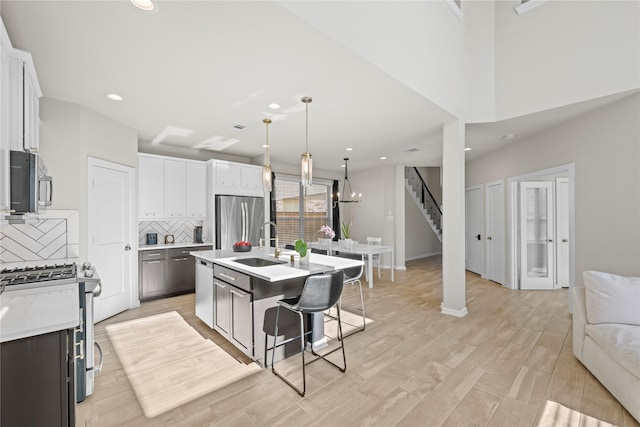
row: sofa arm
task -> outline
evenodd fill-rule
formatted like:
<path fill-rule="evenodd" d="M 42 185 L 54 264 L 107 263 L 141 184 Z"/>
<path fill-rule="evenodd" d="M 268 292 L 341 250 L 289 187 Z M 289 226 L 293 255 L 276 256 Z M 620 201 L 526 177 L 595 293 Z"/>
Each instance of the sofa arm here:
<path fill-rule="evenodd" d="M 586 293 L 584 287 L 578 287 L 574 286 L 572 290 L 573 294 L 573 353 L 582 363 L 583 359 L 583 348 L 585 336 L 585 328 L 587 323 L 586 308 Z"/>

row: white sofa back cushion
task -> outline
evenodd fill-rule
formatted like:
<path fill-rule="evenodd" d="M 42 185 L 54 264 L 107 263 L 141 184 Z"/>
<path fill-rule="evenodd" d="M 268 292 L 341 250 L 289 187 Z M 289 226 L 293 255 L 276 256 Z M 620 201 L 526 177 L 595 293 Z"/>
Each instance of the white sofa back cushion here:
<path fill-rule="evenodd" d="M 633 325 L 640 325 L 640 277 L 626 277 L 603 272 L 585 271 L 583 277 L 586 290 L 586 303 L 587 319 L 589 324 L 615 323 Z"/>

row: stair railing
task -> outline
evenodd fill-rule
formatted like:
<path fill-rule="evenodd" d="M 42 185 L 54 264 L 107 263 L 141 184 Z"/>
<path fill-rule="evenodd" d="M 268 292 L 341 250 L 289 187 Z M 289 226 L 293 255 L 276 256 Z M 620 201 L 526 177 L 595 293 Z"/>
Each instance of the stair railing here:
<path fill-rule="evenodd" d="M 418 196 L 422 205 L 427 211 L 438 230 L 442 230 L 442 212 L 436 201 L 416 167 L 405 168 L 407 180 Z"/>

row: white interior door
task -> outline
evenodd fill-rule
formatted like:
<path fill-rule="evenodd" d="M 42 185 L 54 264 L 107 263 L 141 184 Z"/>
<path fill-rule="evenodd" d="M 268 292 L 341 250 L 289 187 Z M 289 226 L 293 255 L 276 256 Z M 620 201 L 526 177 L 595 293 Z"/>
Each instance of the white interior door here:
<path fill-rule="evenodd" d="M 557 287 L 569 287 L 570 283 L 569 252 L 569 186 L 568 178 L 556 178 L 556 234 L 555 238 L 556 246 L 556 278 L 556 283 Z"/>
<path fill-rule="evenodd" d="M 96 322 L 112 316 L 133 306 L 133 276 L 132 271 L 134 250 L 132 250 L 133 234 L 132 224 L 134 213 L 132 199 L 133 195 L 134 169 L 129 167 L 96 159 L 89 158 L 88 173 L 88 258 L 96 267 L 101 280 L 102 294 L 94 300 L 95 304 L 94 318 Z"/>
<path fill-rule="evenodd" d="M 504 190 L 503 181 L 498 182 L 492 183 L 486 185 L 486 205 L 487 209 L 486 232 L 486 237 L 485 242 L 487 258 L 486 267 L 487 267 L 486 276 L 488 279 L 504 285 L 505 267 L 504 210 Z"/>
<path fill-rule="evenodd" d="M 465 238 L 466 243 L 465 250 L 465 268 L 470 271 L 478 274 L 483 275 L 483 253 L 482 230 L 483 218 L 482 195 L 482 187 L 474 187 L 465 190 L 465 225 L 466 223 Z"/>
<path fill-rule="evenodd" d="M 520 274 L 520 289 L 527 289 L 550 290 L 554 289 L 554 252 L 553 237 L 554 233 L 553 216 L 552 182 L 520 182 L 520 245 L 521 251 Z"/>

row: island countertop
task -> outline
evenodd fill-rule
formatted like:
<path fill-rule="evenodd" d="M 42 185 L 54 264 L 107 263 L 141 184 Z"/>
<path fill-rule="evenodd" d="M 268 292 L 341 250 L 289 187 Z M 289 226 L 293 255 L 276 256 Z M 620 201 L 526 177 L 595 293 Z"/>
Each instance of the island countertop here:
<path fill-rule="evenodd" d="M 218 250 L 196 251 L 189 253 L 194 257 L 230 268 L 237 271 L 256 277 L 266 281 L 273 282 L 295 278 L 304 277 L 314 274 L 319 274 L 331 271 L 344 269 L 363 265 L 362 261 L 310 253 L 310 264 L 300 264 L 298 255 L 295 251 L 287 250 L 283 251 L 279 259 L 285 263 L 270 266 L 258 267 L 249 266 L 233 261 L 243 258 L 257 258 L 274 259 L 273 248 L 252 248 L 251 252 L 234 252 L 230 250 Z M 291 255 L 294 255 L 294 262 L 290 263 Z"/>

